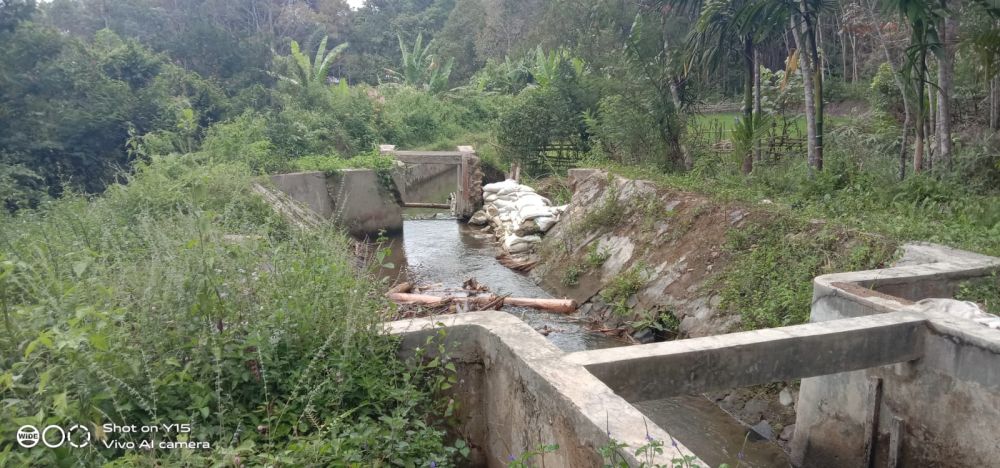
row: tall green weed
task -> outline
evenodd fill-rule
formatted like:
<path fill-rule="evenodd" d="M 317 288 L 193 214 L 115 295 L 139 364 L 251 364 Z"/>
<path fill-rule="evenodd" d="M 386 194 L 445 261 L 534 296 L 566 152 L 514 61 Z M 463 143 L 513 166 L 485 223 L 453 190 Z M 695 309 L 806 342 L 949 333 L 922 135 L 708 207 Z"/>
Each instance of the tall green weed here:
<path fill-rule="evenodd" d="M 444 369 L 405 364 L 396 357 L 396 343 L 378 327 L 389 309 L 378 289 L 380 282 L 355 267 L 345 235 L 331 227 L 308 231 L 291 228 L 248 189 L 254 172 L 245 163 L 208 164 L 203 154 L 153 160 L 141 166 L 127 185 L 116 185 L 98 199 L 69 195 L 36 211 L 0 218 L 0 310 L 3 314 L 0 337 L 0 427 L 84 424 L 96 438 L 86 449 L 21 449 L 7 436 L 0 443 L 0 465 L 133 464 L 241 464 L 328 465 L 371 463 L 445 466 L 457 449 L 447 446 L 439 415 L 446 412 L 432 392 Z M 145 435 L 101 434 L 98 428 L 103 424 L 192 424 L 187 440 L 211 442 L 212 451 L 106 449 L 99 439 L 139 440 Z"/>

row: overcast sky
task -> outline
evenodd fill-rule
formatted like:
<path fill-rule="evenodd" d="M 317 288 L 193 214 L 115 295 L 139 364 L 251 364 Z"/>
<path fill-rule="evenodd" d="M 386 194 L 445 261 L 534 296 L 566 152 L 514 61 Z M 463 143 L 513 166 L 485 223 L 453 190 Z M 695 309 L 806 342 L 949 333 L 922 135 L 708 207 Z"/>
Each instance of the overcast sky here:
<path fill-rule="evenodd" d="M 347 0 L 347 3 L 353 8 L 358 8 L 363 5 L 363 4 L 365 0 Z"/>

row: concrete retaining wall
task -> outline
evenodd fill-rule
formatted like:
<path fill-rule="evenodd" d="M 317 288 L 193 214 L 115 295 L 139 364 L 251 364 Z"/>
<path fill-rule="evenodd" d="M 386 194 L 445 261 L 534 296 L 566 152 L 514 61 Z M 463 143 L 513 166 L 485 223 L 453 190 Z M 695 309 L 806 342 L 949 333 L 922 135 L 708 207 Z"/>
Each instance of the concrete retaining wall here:
<path fill-rule="evenodd" d="M 391 333 L 403 336 L 401 353 L 408 354 L 417 347 L 425 347 L 427 338 L 438 331 L 437 321 L 447 325 L 446 344 L 450 347 L 449 358 L 458 362 L 459 383 L 454 389 L 454 396 L 459 402 L 459 432 L 473 444 L 473 466 L 507 467 L 509 455 L 518 456 L 543 444 L 559 444 L 559 449 L 534 460 L 536 466 L 563 467 L 589 467 L 603 465 L 598 449 L 609 442 L 610 436 L 629 445 L 633 449 L 621 451 L 627 459 L 636 462 L 632 454 L 635 448 L 647 443 L 647 436 L 666 442 L 665 453 L 655 460 L 669 467 L 671 459 L 692 453 L 681 445 L 671 446 L 669 435 L 647 419 L 638 411 L 580 365 L 567 361 L 565 354 L 520 320 L 506 313 L 492 311 L 394 322 L 387 325 Z"/>
<path fill-rule="evenodd" d="M 792 462 L 807 467 L 922 466 L 993 466 L 1000 457 L 1000 441 L 995 437 L 1000 418 L 1000 331 L 934 307 L 916 308 L 913 300 L 938 293 L 950 295 L 960 282 L 1000 271 L 1000 259 L 929 245 L 912 245 L 898 267 L 882 270 L 827 275 L 816 278 L 811 324 L 621 348 L 563 353 L 518 319 L 500 312 L 483 312 L 390 323 L 389 329 L 403 337 L 403 354 L 424 345 L 439 321 L 446 321 L 448 342 L 456 347 L 450 356 L 459 362 L 460 383 L 453 394 L 461 402 L 460 433 L 475 444 L 475 463 L 502 467 L 510 455 L 517 456 L 542 444 L 559 444 L 560 449 L 543 457 L 547 466 L 599 466 L 598 448 L 608 443 L 609 435 L 636 448 L 648 437 L 672 440 L 663 430 L 650 423 L 626 401 L 640 401 L 803 377 L 792 449 Z M 661 463 L 681 455 L 669 448 Z M 888 295 L 885 290 L 909 294 L 909 298 Z"/>
<path fill-rule="evenodd" d="M 380 232 L 397 232 L 402 230 L 402 211 L 398 198 L 391 181 L 382 181 L 374 170 L 366 169 L 350 169 L 328 176 L 321 172 L 307 172 L 275 175 L 270 178 L 275 186 L 296 200 L 304 204 L 326 219 L 330 219 L 345 227 L 355 237 L 375 236 Z"/>
<path fill-rule="evenodd" d="M 927 321 L 920 358 L 904 363 L 819 377 L 803 379 L 799 395 L 796 431 L 792 445 L 792 460 L 802 466 L 821 467 L 866 466 L 865 448 L 869 438 L 875 466 L 886 466 L 892 458 L 898 466 L 994 466 L 1000 458 L 1000 442 L 995 431 L 1000 425 L 1000 331 L 940 312 L 924 312 Z M 932 297 L 951 297 L 957 283 L 1000 269 L 1000 259 L 929 245 L 911 246 L 898 267 L 883 270 L 825 275 L 815 279 L 811 321 L 816 322 L 897 312 L 913 305 L 912 301 Z"/>
<path fill-rule="evenodd" d="M 333 202 L 328 193 L 326 175 L 321 172 L 303 172 L 301 173 L 280 174 L 271 176 L 271 180 L 275 187 L 288 195 L 293 199 L 305 205 L 325 219 L 331 218 L 334 212 Z"/>
<path fill-rule="evenodd" d="M 452 166 L 456 172 L 451 192 L 452 197 L 451 206 L 453 213 L 461 219 L 467 219 L 482 206 L 482 182 L 483 176 L 480 160 L 471 146 L 458 146 L 456 151 L 409 151 L 397 150 L 393 144 L 379 145 L 380 152 L 385 155 L 390 155 L 406 167 L 404 173 L 393 176 L 403 195 L 403 201 L 407 204 L 425 203 L 429 201 L 420 198 L 425 195 L 434 195 L 435 191 L 446 190 L 446 183 L 434 183 L 440 187 L 420 187 L 421 183 L 433 179 L 435 175 L 446 174 L 439 169 L 445 166 Z M 421 168 L 421 166 L 432 166 L 429 168 Z"/>

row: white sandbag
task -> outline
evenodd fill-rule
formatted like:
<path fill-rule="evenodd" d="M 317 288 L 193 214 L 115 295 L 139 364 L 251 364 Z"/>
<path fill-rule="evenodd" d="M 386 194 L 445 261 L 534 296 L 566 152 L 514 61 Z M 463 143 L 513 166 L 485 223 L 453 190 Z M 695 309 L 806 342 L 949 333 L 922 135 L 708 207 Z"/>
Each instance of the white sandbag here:
<path fill-rule="evenodd" d="M 517 187 L 519 184 L 515 181 L 510 179 L 499 182 L 488 184 L 483 187 L 483 191 L 489 193 L 497 193 L 506 188 Z"/>
<path fill-rule="evenodd" d="M 508 211 L 517 210 L 517 207 L 514 202 L 507 201 L 501 200 L 497 200 L 492 203 L 492 206 L 496 207 L 500 212 Z"/>
<path fill-rule="evenodd" d="M 555 217 L 540 217 L 532 219 L 534 222 L 542 232 L 547 232 L 553 226 L 556 224 L 557 220 Z"/>
<path fill-rule="evenodd" d="M 523 237 L 515 235 L 510 235 L 505 238 L 504 243 L 505 248 L 510 248 L 517 245 L 522 244 L 533 244 L 537 243 L 541 241 L 540 237 L 536 235 L 523 236 Z"/>
<path fill-rule="evenodd" d="M 550 206 L 551 202 L 547 199 L 543 197 L 536 194 L 526 194 L 519 197 L 515 202 L 519 208 L 523 206 L 531 205 Z"/>
<path fill-rule="evenodd" d="M 535 220 L 525 220 L 517 225 L 518 227 L 514 232 L 515 235 L 520 236 L 526 236 L 538 234 L 542 232 L 539 226 Z"/>
<path fill-rule="evenodd" d="M 476 212 L 471 216 L 469 220 L 469 224 L 480 226 L 484 225 L 488 223 L 490 218 L 485 211 L 481 210 Z"/>
<path fill-rule="evenodd" d="M 490 203 L 497 200 L 498 196 L 494 193 L 488 193 L 484 198 L 484 202 L 486 203 Z"/>
<path fill-rule="evenodd" d="M 499 196 L 503 196 L 513 194 L 519 192 L 519 186 L 513 185 L 515 186 L 511 186 L 503 187 L 495 193 Z"/>
<path fill-rule="evenodd" d="M 533 248 L 533 244 L 529 243 L 520 243 L 509 247 L 505 247 L 506 251 L 511 254 L 517 254 L 524 253 L 529 251 Z"/>
<path fill-rule="evenodd" d="M 522 208 L 518 210 L 520 217 L 526 220 L 531 219 L 535 219 L 541 217 L 553 217 L 554 214 L 549 207 L 543 206 L 531 205 Z"/>

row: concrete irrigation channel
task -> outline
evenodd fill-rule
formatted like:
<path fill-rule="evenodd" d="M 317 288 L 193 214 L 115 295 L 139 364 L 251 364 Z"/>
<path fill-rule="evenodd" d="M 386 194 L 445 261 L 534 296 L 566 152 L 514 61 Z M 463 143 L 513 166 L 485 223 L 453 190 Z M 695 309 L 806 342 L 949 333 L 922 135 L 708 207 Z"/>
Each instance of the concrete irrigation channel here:
<path fill-rule="evenodd" d="M 482 311 L 409 319 L 386 324 L 390 332 L 402 336 L 402 353 L 417 348 L 443 325 L 461 381 L 451 392 L 460 405 L 458 431 L 471 442 L 475 466 L 505 466 L 509 457 L 546 444 L 559 444 L 559 449 L 540 456 L 546 467 L 601 466 L 599 450 L 613 439 L 637 448 L 651 439 L 666 441 L 660 464 L 688 455 L 701 466 L 904 466 L 991 466 L 1000 456 L 1000 447 L 992 437 L 1000 421 L 1000 330 L 995 319 L 964 311 L 969 304 L 951 300 L 960 284 L 1000 272 L 1000 259 L 928 244 L 908 245 L 900 262 L 881 270 L 838 273 L 816 277 L 809 324 L 635 345 L 593 331 L 584 313 L 558 314 L 509 305 L 501 311 Z M 350 214 L 343 222 L 357 234 L 390 231 L 396 270 L 385 272 L 402 280 L 456 289 L 473 276 L 497 295 L 556 300 L 541 278 L 506 268 L 496 257 L 517 256 L 519 264 L 543 261 L 533 250 L 505 240 L 505 236 L 546 236 L 546 232 L 521 232 L 529 218 L 508 214 L 504 221 L 488 200 L 498 192 L 484 191 L 473 149 L 464 147 L 442 155 L 403 152 L 401 165 L 435 164 L 423 177 L 394 179 L 412 185 L 396 191 L 377 187 L 377 195 L 352 195 L 343 182 L 353 177 L 372 177 L 360 171 L 334 176 L 299 174 L 276 176 L 277 187 L 325 217 Z M 778 434 L 738 421 L 700 394 L 717 390 L 802 380 L 796 392 L 782 391 L 781 401 L 794 411 L 794 423 Z M 404 220 L 400 193 L 419 194 L 422 180 L 440 184 L 444 173 L 455 185 L 448 204 L 455 220 Z M 576 190 L 587 187 L 587 178 L 610 180 L 605 173 L 577 172 Z M 570 206 L 549 210 L 558 236 L 560 215 L 581 207 Z M 642 193 L 642 184 L 625 182 L 621 187 Z M 672 273 L 666 269 L 648 280 L 654 284 Z M 486 228 L 465 223 L 476 216 Z M 621 453 L 637 463 L 630 449 Z M 456 167 L 452 175 L 441 164 Z"/>

